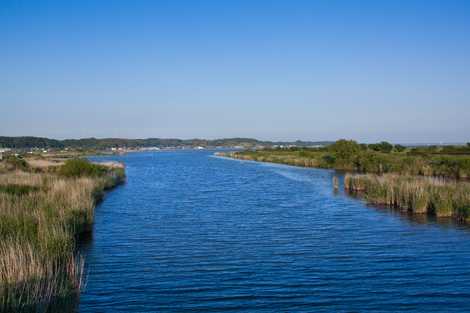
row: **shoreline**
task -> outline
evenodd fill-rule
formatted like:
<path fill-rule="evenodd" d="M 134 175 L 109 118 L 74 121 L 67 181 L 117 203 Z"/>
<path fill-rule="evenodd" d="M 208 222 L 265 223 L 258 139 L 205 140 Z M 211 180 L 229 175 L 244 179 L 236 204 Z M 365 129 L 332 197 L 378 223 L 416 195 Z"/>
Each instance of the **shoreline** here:
<path fill-rule="evenodd" d="M 268 160 L 256 157 L 257 152 L 250 152 L 255 156 L 245 155 L 241 152 L 235 152 L 215 153 L 219 157 L 236 160 L 286 165 L 304 168 L 313 168 L 331 170 L 344 175 L 343 182 L 344 189 L 347 194 L 364 199 L 368 205 L 380 206 L 415 215 L 426 215 L 438 218 L 449 218 L 458 223 L 470 224 L 470 184 L 467 179 L 459 180 L 442 177 L 413 175 L 396 173 L 379 174 L 371 173 L 363 173 L 331 167 L 327 168 L 319 166 L 308 166 L 294 162 L 286 162 L 281 159 L 272 158 Z M 337 175 L 333 180 L 333 190 L 338 188 Z"/>
<path fill-rule="evenodd" d="M 0 228 L 1 241 L 0 246 L 0 311 L 47 312 L 58 305 L 64 308 L 71 306 L 79 299 L 84 277 L 84 260 L 80 254 L 79 243 L 81 237 L 92 231 L 95 208 L 103 201 L 106 194 L 125 182 L 125 165 L 121 163 L 93 163 L 83 159 L 71 159 L 57 166 L 34 168 L 25 163 L 15 164 L 23 168 L 8 168 L 6 172 L 0 174 L 0 193 L 2 221 Z M 9 165 L 1 162 L 2 167 Z"/>

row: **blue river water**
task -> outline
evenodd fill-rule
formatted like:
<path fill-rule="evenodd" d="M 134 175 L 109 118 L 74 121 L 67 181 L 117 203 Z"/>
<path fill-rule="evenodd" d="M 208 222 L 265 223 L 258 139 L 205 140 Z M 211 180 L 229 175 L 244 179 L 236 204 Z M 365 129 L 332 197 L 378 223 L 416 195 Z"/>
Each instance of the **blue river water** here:
<path fill-rule="evenodd" d="M 135 153 L 122 156 L 97 157 L 98 160 L 116 160 L 126 163 L 127 182 L 109 193 L 96 209 L 92 238 L 84 244 L 83 252 L 86 257 L 87 284 L 80 298 L 79 312 L 399 312 L 470 312 L 470 230 L 465 227 L 405 216 L 385 210 L 366 206 L 361 200 L 349 197 L 342 192 L 335 193 L 332 184 L 333 171 L 216 158 L 209 151 L 176 151 Z"/>

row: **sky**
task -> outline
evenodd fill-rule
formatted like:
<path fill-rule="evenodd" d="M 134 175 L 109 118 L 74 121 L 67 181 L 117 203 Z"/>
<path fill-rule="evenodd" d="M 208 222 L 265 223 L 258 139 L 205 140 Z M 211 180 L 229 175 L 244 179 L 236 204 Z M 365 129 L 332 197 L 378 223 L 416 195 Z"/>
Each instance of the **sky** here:
<path fill-rule="evenodd" d="M 37 1 L 1 0 L 0 8 L 0 135 L 9 136 L 33 135 L 54 138 L 112 137 L 135 138 L 159 137 L 168 138 L 201 138 L 252 137 L 267 140 L 331 140 L 346 138 L 366 142 L 386 140 L 399 143 L 438 142 L 470 142 L 470 1 L 397 1 L 300 1 L 296 0 L 274 1 L 177 1 Z"/>

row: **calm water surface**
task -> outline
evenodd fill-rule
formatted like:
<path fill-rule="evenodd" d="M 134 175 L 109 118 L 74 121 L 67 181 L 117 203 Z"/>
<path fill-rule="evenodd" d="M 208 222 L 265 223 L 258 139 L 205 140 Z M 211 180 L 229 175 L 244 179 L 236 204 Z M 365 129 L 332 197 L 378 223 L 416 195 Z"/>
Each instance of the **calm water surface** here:
<path fill-rule="evenodd" d="M 127 164 L 127 183 L 111 192 L 96 210 L 93 238 L 84 246 L 88 276 L 86 290 L 82 293 L 79 312 L 375 312 L 470 312 L 470 232 L 466 228 L 411 219 L 382 210 L 367 207 L 360 201 L 332 191 L 332 171 L 230 160 L 213 157 L 210 152 L 175 152 L 137 153 L 119 157 L 105 157 L 100 160 L 115 159 Z"/>

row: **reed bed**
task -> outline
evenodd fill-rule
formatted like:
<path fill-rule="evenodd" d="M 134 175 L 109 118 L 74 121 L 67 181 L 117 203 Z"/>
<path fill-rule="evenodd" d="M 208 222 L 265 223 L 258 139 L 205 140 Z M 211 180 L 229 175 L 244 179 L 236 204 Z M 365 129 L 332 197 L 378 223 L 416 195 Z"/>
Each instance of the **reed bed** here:
<path fill-rule="evenodd" d="M 345 178 L 345 187 L 347 191 L 363 195 L 370 203 L 384 205 L 419 214 L 428 214 L 440 217 L 451 217 L 464 221 L 470 222 L 470 145 L 466 147 L 432 147 L 408 148 L 392 145 L 385 143 L 369 145 L 361 145 L 353 141 L 340 140 L 329 146 L 321 148 L 306 148 L 270 149 L 221 153 L 220 155 L 238 159 L 287 164 L 308 167 L 328 168 L 362 174 L 348 174 Z M 339 185 L 337 181 L 332 181 L 336 190 Z"/>
<path fill-rule="evenodd" d="M 45 173 L 31 173 L 16 171 L 0 175 L 0 311 L 30 311 L 35 312 L 40 311 L 55 299 L 77 295 L 82 285 L 83 273 L 83 262 L 76 250 L 76 241 L 79 234 L 89 230 L 93 220 L 93 213 L 96 202 L 100 199 L 105 189 L 120 183 L 123 178 L 123 169 L 114 169 L 102 168 L 102 174 L 96 175 L 68 175 Z"/>
<path fill-rule="evenodd" d="M 340 140 L 333 144 L 320 148 L 304 148 L 298 147 L 278 149 L 267 149 L 252 151 L 248 150 L 236 152 L 229 152 L 221 155 L 239 159 L 278 163 L 307 167 L 329 168 L 339 170 L 363 173 L 384 174 L 391 173 L 414 176 L 443 177 L 464 180 L 470 180 L 470 147 L 452 147 L 438 148 L 434 147 L 408 148 L 390 145 L 389 149 L 376 149 L 381 146 L 388 146 L 384 144 L 361 145 L 353 141 Z"/>
<path fill-rule="evenodd" d="M 370 174 L 346 174 L 344 180 L 345 191 L 356 194 L 363 195 L 368 202 L 373 204 L 384 205 L 405 211 L 409 211 L 418 214 L 427 214 L 434 215 L 438 217 L 452 217 L 462 221 L 470 222 L 470 183 L 448 179 L 432 177 L 410 176 L 391 174 L 380 175 Z"/>

